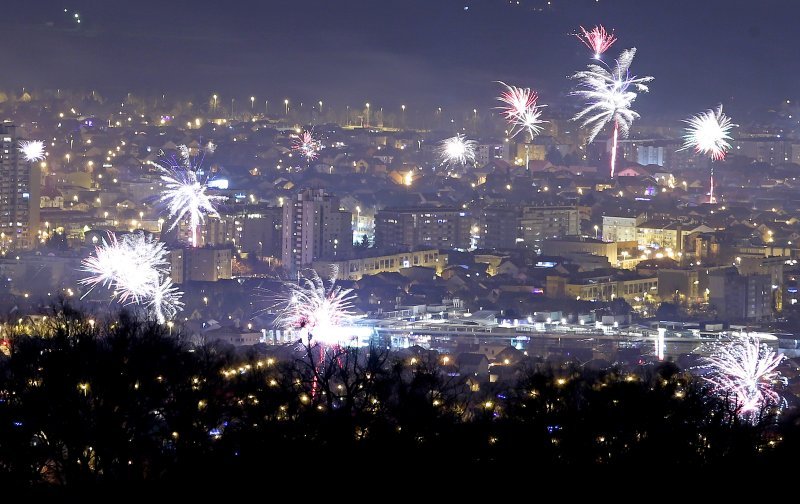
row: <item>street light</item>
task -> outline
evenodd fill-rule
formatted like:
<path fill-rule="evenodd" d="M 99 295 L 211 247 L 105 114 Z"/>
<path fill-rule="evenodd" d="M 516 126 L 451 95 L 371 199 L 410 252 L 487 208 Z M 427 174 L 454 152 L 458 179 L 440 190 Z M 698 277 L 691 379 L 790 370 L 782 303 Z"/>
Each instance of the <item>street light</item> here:
<path fill-rule="evenodd" d="M 319 112 L 321 116 L 322 113 L 323 102 L 321 99 L 318 103 L 319 107 Z"/>
<path fill-rule="evenodd" d="M 289 100 L 287 99 L 284 100 L 285 108 L 285 112 L 288 117 L 289 109 Z"/>
<path fill-rule="evenodd" d="M 251 103 L 251 110 L 254 110 L 254 105 L 255 97 L 253 96 L 250 97 Z"/>
<path fill-rule="evenodd" d="M 595 239 L 598 239 L 598 235 L 599 227 L 598 225 L 594 225 L 595 237 Z"/>
<path fill-rule="evenodd" d="M 366 124 L 367 128 L 369 126 L 370 112 L 370 103 L 366 103 Z"/>
<path fill-rule="evenodd" d="M 401 111 L 402 111 L 401 115 L 403 126 L 405 126 L 405 115 L 406 105 L 402 104 L 404 105 L 401 105 Z"/>
<path fill-rule="evenodd" d="M 215 93 L 213 96 L 214 105 L 213 106 L 215 112 L 217 109 L 217 101 L 218 97 Z"/>

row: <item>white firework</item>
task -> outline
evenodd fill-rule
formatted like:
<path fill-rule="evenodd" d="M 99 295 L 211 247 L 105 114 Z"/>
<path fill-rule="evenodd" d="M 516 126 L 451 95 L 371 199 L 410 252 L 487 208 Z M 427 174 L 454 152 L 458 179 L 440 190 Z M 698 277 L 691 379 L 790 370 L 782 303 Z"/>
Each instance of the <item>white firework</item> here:
<path fill-rule="evenodd" d="M 631 76 L 629 69 L 637 50 L 633 48 L 622 52 L 613 69 L 609 70 L 599 65 L 590 64 L 586 70 L 575 73 L 572 78 L 577 79 L 582 88 L 574 92 L 575 96 L 586 98 L 586 107 L 573 117 L 573 120 L 582 120 L 582 126 L 589 128 L 589 143 L 593 140 L 605 125 L 613 121 L 619 125 L 620 132 L 626 137 L 634 119 L 638 118 L 639 114 L 630 108 L 637 97 L 637 92 L 648 92 L 648 87 L 646 83 L 652 81 L 653 77 L 641 77 Z"/>
<path fill-rule="evenodd" d="M 522 132 L 527 132 L 531 139 L 542 131 L 542 124 L 548 122 L 541 119 L 541 108 L 546 105 L 539 105 L 537 93 L 528 88 L 521 88 L 500 82 L 506 89 L 501 94 L 497 99 L 504 104 L 500 109 L 503 115 L 511 126 L 511 138 L 515 137 Z"/>
<path fill-rule="evenodd" d="M 184 304 L 181 299 L 183 293 L 173 284 L 170 276 L 165 276 L 158 284 L 154 286 L 147 304 L 150 311 L 157 321 L 162 324 L 176 316 L 179 311 L 183 308 Z"/>
<path fill-rule="evenodd" d="M 112 292 L 112 298 L 124 305 L 136 304 L 148 306 L 153 316 L 162 324 L 167 317 L 172 318 L 182 306 L 180 299 L 182 293 L 173 287 L 169 276 L 170 266 L 168 259 L 168 252 L 163 243 L 159 242 L 143 233 L 128 234 L 119 239 L 112 235 L 95 248 L 95 255 L 82 260 L 81 271 L 89 274 L 79 282 L 92 287 L 101 286 L 109 288 Z"/>
<path fill-rule="evenodd" d="M 723 113 L 721 104 L 715 109 L 710 109 L 702 113 L 695 115 L 684 121 L 688 125 L 684 137 L 684 144 L 681 150 L 693 149 L 698 153 L 709 156 L 713 160 L 722 160 L 731 146 L 729 142 L 732 138 L 729 133 L 736 125 L 732 123 L 730 118 Z"/>
<path fill-rule="evenodd" d="M 44 142 L 39 140 L 20 140 L 18 143 L 19 150 L 26 162 L 37 162 L 45 159 L 45 149 Z"/>
<path fill-rule="evenodd" d="M 160 200 L 166 204 L 170 218 L 175 218 L 169 229 L 173 229 L 184 219 L 188 219 L 192 232 L 192 245 L 197 247 L 197 229 L 205 220 L 205 215 L 216 216 L 215 202 L 226 200 L 225 196 L 207 195 L 207 180 L 199 180 L 197 172 L 201 162 L 194 164 L 186 146 L 179 146 L 180 162 L 173 157 L 164 159 L 159 167 L 165 189 L 162 194 Z"/>
<path fill-rule="evenodd" d="M 443 140 L 438 147 L 438 153 L 443 163 L 448 164 L 456 164 L 465 165 L 469 163 L 471 164 L 475 163 L 477 142 L 470 140 L 466 140 L 465 135 L 457 134 L 456 136 Z"/>
<path fill-rule="evenodd" d="M 309 341 L 313 340 L 327 346 L 343 344 L 353 339 L 354 335 L 352 328 L 355 319 L 352 302 L 355 297 L 352 293 L 352 289 L 343 289 L 335 285 L 336 270 L 334 269 L 330 279 L 327 283 L 313 270 L 299 277 L 297 283 L 287 281 L 282 299 L 278 303 L 281 309 L 276 320 L 277 325 L 286 330 L 296 331 Z"/>
<path fill-rule="evenodd" d="M 630 75 L 630 66 L 636 53 L 636 48 L 624 50 L 617 60 L 613 69 L 608 69 L 596 64 L 589 64 L 586 70 L 575 73 L 572 78 L 578 80 L 580 88 L 572 93 L 585 99 L 586 106 L 572 118 L 576 121 L 581 121 L 582 127 L 590 129 L 587 142 L 592 142 L 607 123 L 614 122 L 614 127 L 611 168 L 611 175 L 614 175 L 618 136 L 627 137 L 632 123 L 640 115 L 630 108 L 637 97 L 637 92 L 647 92 L 649 89 L 646 83 L 652 81 L 653 77 L 638 77 Z"/>
<path fill-rule="evenodd" d="M 782 402 L 781 396 L 775 391 L 775 384 L 783 381 L 777 369 L 784 356 L 777 353 L 757 338 L 742 337 L 733 341 L 715 345 L 712 354 L 705 359 L 713 371 L 705 378 L 711 385 L 717 395 L 725 398 L 737 408 L 737 412 L 742 418 L 755 420 L 758 413 L 764 408 L 781 406 Z"/>

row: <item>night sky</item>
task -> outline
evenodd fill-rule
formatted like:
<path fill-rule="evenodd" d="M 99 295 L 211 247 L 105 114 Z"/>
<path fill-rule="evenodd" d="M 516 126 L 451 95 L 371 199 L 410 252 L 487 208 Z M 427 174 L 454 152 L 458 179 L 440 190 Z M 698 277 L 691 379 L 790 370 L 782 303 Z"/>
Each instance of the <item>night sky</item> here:
<path fill-rule="evenodd" d="M 800 0 L 579 0 L 521 1 L 519 6 L 500 0 L 275 0 L 252 1 L 82 0 L 65 2 L 20 0 L 5 0 L 0 26 L 3 34 L 3 64 L 0 87 L 93 88 L 110 95 L 163 92 L 189 96 L 206 96 L 213 92 L 229 96 L 316 101 L 322 99 L 333 105 L 372 103 L 392 108 L 402 102 L 412 106 L 464 108 L 491 106 L 498 80 L 539 89 L 544 103 L 559 103 L 572 85 L 565 77 L 588 63 L 589 53 L 571 34 L 580 26 L 600 23 L 615 30 L 619 40 L 608 54 L 633 46 L 640 50 L 632 68 L 636 74 L 656 76 L 649 96 L 639 97 L 638 111 L 684 115 L 722 102 L 729 110 L 756 111 L 795 96 L 800 73 L 800 30 L 795 29 L 800 13 Z M 70 16 L 79 11 L 80 26 Z"/>

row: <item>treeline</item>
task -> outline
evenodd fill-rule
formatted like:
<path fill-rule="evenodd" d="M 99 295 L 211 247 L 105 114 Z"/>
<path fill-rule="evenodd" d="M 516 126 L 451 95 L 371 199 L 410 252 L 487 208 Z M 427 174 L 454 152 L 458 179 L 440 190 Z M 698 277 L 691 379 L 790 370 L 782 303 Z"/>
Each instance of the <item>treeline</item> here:
<path fill-rule="evenodd" d="M 458 471 L 479 475 L 480 471 L 617 467 L 718 467 L 724 465 L 779 464 L 798 448 L 796 419 L 767 410 L 756 425 L 738 420 L 735 408 L 723 399 L 710 397 L 703 385 L 672 365 L 643 368 L 637 374 L 526 364 L 517 383 L 487 384 L 448 375 L 434 358 L 401 358 L 377 349 L 327 349 L 305 347 L 295 358 L 278 359 L 252 353 L 244 356 L 222 346 L 189 347 L 162 327 L 122 313 L 114 322 L 98 324 L 75 312 L 61 311 L 39 329 L 11 335 L 9 355 L 0 355 L 0 484 L 44 486 L 115 484 L 179 484 L 208 480 L 251 482 L 284 476 L 335 480 L 381 474 L 408 477 Z"/>

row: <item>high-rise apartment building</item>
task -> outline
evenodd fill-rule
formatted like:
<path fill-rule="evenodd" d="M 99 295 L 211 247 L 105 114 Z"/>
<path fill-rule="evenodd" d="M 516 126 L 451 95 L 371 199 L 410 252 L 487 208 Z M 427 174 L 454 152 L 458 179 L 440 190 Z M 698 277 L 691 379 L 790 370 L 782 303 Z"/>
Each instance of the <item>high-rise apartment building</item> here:
<path fill-rule="evenodd" d="M 339 260 L 351 256 L 353 244 L 352 213 L 341 209 L 339 199 L 326 193 L 321 189 L 307 189 L 296 195 L 292 200 L 285 203 L 283 208 L 282 241 L 282 257 L 283 267 L 290 272 L 309 266 L 316 260 Z"/>
<path fill-rule="evenodd" d="M 16 126 L 5 123 L 0 126 L 0 234 L 0 248 L 32 249 L 35 245 L 36 234 L 39 229 L 40 179 L 41 168 L 38 162 L 26 162 L 19 151 Z"/>

